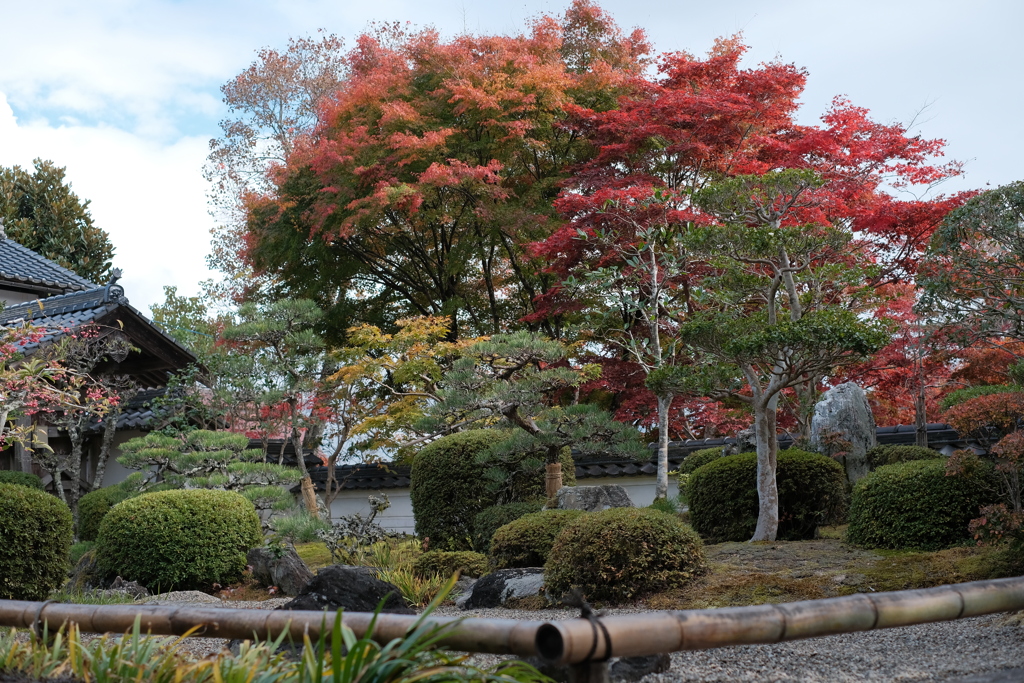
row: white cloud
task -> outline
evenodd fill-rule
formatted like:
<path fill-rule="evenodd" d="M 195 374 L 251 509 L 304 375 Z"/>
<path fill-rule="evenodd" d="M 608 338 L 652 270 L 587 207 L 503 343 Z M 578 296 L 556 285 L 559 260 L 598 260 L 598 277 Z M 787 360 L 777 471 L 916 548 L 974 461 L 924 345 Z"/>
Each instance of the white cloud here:
<path fill-rule="evenodd" d="M 132 304 L 146 313 L 150 304 L 163 301 L 162 285 L 176 285 L 183 294 L 197 294 L 199 281 L 211 276 L 203 260 L 209 249 L 209 231 L 213 224 L 205 200 L 206 184 L 200 172 L 207 148 L 207 138 L 182 137 L 166 145 L 108 126 L 60 125 L 55 127 L 43 122 L 18 122 L 4 96 L 0 92 L 0 165 L 31 167 L 33 158 L 42 157 L 67 168 L 67 179 L 80 198 L 91 200 L 90 210 L 96 225 L 108 232 L 116 250 L 113 264 L 124 269 L 123 285 Z"/>

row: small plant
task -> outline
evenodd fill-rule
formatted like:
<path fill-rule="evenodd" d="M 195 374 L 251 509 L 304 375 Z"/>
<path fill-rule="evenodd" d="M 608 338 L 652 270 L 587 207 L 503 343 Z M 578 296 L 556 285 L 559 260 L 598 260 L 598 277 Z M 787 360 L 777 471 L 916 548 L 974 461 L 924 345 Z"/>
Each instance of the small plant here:
<path fill-rule="evenodd" d="M 371 495 L 368 499 L 371 510 L 370 514 L 365 518 L 359 513 L 341 517 L 329 527 L 316 532 L 316 537 L 323 541 L 331 553 L 332 560 L 336 562 L 342 557 L 352 557 L 360 554 L 373 545 L 395 535 L 374 522 L 376 516 L 390 507 L 390 502 L 386 495 L 379 497 Z"/>
<path fill-rule="evenodd" d="M 397 587 L 406 601 L 411 605 L 418 608 L 422 607 L 431 602 L 440 592 L 445 585 L 448 578 L 438 573 L 427 575 L 419 574 L 406 566 L 382 568 L 378 573 L 378 578 Z"/>
<path fill-rule="evenodd" d="M 678 514 L 679 510 L 677 499 L 671 498 L 660 498 L 653 501 L 649 508 L 670 514 Z"/>
<path fill-rule="evenodd" d="M 279 517 L 272 519 L 270 526 L 276 536 L 292 544 L 313 542 L 320 539 L 320 533 L 327 531 L 331 528 L 329 522 L 312 516 L 307 511 L 303 510 L 295 514 Z"/>

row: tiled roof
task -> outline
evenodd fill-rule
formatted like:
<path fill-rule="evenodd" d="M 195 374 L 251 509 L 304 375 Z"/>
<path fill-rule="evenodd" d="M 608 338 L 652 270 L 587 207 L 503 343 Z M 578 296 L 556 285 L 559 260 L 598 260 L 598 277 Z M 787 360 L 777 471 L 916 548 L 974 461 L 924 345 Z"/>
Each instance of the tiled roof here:
<path fill-rule="evenodd" d="M 409 486 L 411 466 L 390 463 L 339 465 L 335 476 L 345 489 L 379 489 L 404 488 Z M 622 458 L 597 457 L 593 458 L 582 458 L 574 454 L 576 462 L 575 474 L 578 479 L 610 477 L 653 476 L 657 474 L 656 453 L 648 461 L 640 462 Z M 947 424 L 928 424 L 929 446 L 947 456 L 957 449 L 970 448 L 981 454 L 985 451 L 977 444 L 963 439 Z M 669 468 L 675 470 L 687 455 L 701 449 L 730 445 L 736 441 L 732 437 L 669 443 Z M 916 429 L 912 424 L 878 428 L 877 440 L 880 445 L 913 445 L 916 440 Z M 327 467 L 310 469 L 311 478 L 318 491 L 324 491 L 327 475 Z M 779 446 L 784 449 L 792 446 L 794 439 L 793 435 L 784 434 L 779 436 Z M 657 446 L 652 444 L 652 452 Z"/>
<path fill-rule="evenodd" d="M 18 284 L 42 286 L 67 291 L 76 291 L 94 289 L 97 285 L 10 239 L 0 239 L 0 280 Z"/>
<path fill-rule="evenodd" d="M 124 411 L 118 416 L 116 428 L 118 431 L 125 430 L 145 430 L 149 428 L 155 418 L 159 416 L 151 409 L 152 401 L 166 393 L 166 387 L 152 387 L 139 390 L 135 396 L 127 404 Z M 89 428 L 88 432 L 100 432 L 102 427 L 102 421 L 99 420 Z"/>
<path fill-rule="evenodd" d="M 8 307 L 0 312 L 0 326 L 22 319 L 46 329 L 47 333 L 39 340 L 25 345 L 25 349 L 28 353 L 40 346 L 44 346 L 64 336 L 64 330 L 72 329 L 91 323 L 120 306 L 130 307 L 121 287 L 116 284 L 62 295 L 48 297 Z"/>

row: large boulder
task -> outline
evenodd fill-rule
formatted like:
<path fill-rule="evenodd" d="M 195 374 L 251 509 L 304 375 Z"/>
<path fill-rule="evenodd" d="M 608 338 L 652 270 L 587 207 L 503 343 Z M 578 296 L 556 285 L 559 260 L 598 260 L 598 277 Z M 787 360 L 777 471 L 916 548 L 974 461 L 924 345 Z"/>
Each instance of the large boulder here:
<path fill-rule="evenodd" d="M 479 579 L 475 582 L 467 596 L 457 601 L 457 605 L 464 609 L 491 608 L 504 606 L 510 600 L 536 596 L 542 593 L 544 583 L 543 568 L 515 568 L 498 570 Z"/>
<path fill-rule="evenodd" d="M 322 569 L 302 590 L 297 597 L 284 605 L 279 609 L 294 610 L 322 610 L 335 611 L 341 608 L 347 612 L 373 612 L 384 599 L 383 612 L 395 614 L 415 614 L 413 610 L 408 607 L 399 589 L 395 585 L 378 579 L 373 569 L 365 567 L 333 565 Z"/>
<path fill-rule="evenodd" d="M 285 547 L 282 555 L 265 547 L 258 547 L 247 551 L 247 563 L 252 569 L 253 577 L 262 585 L 267 587 L 276 586 L 283 594 L 291 596 L 298 596 L 302 590 L 315 576 L 292 547 Z"/>
<path fill-rule="evenodd" d="M 635 507 L 625 489 L 618 485 L 603 485 L 601 486 L 580 486 L 562 487 L 556 494 L 556 509 L 594 511 L 620 507 Z"/>
<path fill-rule="evenodd" d="M 844 453 L 842 460 L 844 464 L 848 481 L 854 483 L 868 474 L 869 464 L 865 453 L 876 445 L 876 424 L 864 391 L 856 383 L 848 382 L 837 386 L 826 392 L 815 407 L 811 425 L 811 445 L 814 450 L 829 455 Z"/>

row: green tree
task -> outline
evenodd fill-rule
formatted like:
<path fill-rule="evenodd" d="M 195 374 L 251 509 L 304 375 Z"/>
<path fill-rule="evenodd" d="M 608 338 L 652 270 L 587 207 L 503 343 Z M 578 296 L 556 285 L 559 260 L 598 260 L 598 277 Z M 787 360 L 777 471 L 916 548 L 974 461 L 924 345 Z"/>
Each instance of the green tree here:
<path fill-rule="evenodd" d="M 961 207 L 949 213 L 932 237 L 927 254 L 920 267 L 919 283 L 924 290 L 917 310 L 946 324 L 952 324 L 970 331 L 974 338 L 1005 336 L 1024 341 L 1024 181 L 1018 181 L 977 195 Z"/>
<path fill-rule="evenodd" d="M 442 386 L 437 390 L 438 401 L 428 407 L 423 427 L 439 435 L 488 425 L 511 428 L 509 437 L 495 444 L 489 451 L 489 458 L 500 461 L 531 455 L 535 460 L 523 460 L 522 467 L 532 469 L 544 462 L 547 472 L 547 496 L 551 499 L 561 486 L 560 454 L 564 448 L 571 447 L 582 453 L 616 453 L 639 459 L 648 457 L 648 451 L 634 428 L 615 421 L 609 413 L 595 405 L 579 402 L 579 386 L 599 375 L 600 367 L 592 364 L 574 368 L 568 361 L 570 351 L 564 344 L 524 331 L 495 337 L 472 345 L 444 376 Z"/>
<path fill-rule="evenodd" d="M 705 262 L 708 272 L 693 295 L 702 308 L 689 314 L 679 329 L 679 340 L 694 357 L 695 363 L 649 374 L 648 383 L 656 391 L 672 390 L 700 395 L 730 396 L 749 405 L 754 414 L 757 454 L 758 521 L 752 540 L 775 540 L 779 522 L 779 499 L 776 478 L 778 449 L 776 419 L 781 392 L 828 373 L 841 366 L 859 362 L 889 342 L 889 330 L 880 322 L 863 320 L 856 314 L 865 292 L 857 289 L 868 267 L 851 247 L 852 235 L 849 230 L 820 223 L 804 223 L 802 210 L 815 205 L 814 191 L 822 182 L 810 171 L 788 170 L 757 176 L 739 176 L 710 185 L 694 197 L 700 208 L 717 219 L 718 224 L 692 227 L 686 238 L 691 258 Z"/>
<path fill-rule="evenodd" d="M 97 282 L 105 282 L 109 279 L 114 249 L 107 233 L 94 225 L 88 209 L 90 201 L 80 199 L 65 181 L 65 168 L 56 166 L 53 162 L 35 159 L 33 173 L 18 166 L 0 168 L 0 214 L 8 237 L 87 279 Z"/>

